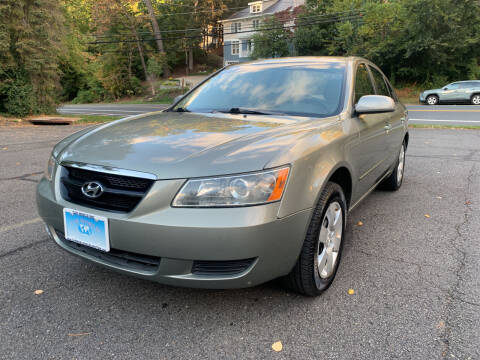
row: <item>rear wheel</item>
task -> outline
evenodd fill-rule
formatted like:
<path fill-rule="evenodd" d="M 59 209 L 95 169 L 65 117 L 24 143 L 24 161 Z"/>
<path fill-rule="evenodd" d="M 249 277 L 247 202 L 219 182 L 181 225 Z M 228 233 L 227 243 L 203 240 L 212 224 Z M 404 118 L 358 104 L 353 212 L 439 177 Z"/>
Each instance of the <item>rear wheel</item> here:
<path fill-rule="evenodd" d="M 301 253 L 296 264 L 289 275 L 284 278 L 284 282 L 287 287 L 302 294 L 310 296 L 315 296 L 319 295 L 331 285 L 336 274 L 342 253 L 346 221 L 346 201 L 342 188 L 337 184 L 332 182 L 328 182 L 321 195 L 308 229 Z"/>
<path fill-rule="evenodd" d="M 400 150 L 398 158 L 393 171 L 391 175 L 382 182 L 380 186 L 381 189 L 394 191 L 398 190 L 401 186 L 403 182 L 405 165 L 405 152 L 406 146 L 405 142 L 403 142 Z"/>
<path fill-rule="evenodd" d="M 434 95 L 429 95 L 426 99 L 427 104 L 430 105 L 437 105 L 439 101 L 439 100 L 438 96 Z"/>
<path fill-rule="evenodd" d="M 472 105 L 480 105 L 480 94 L 476 94 L 472 96 L 471 101 Z"/>

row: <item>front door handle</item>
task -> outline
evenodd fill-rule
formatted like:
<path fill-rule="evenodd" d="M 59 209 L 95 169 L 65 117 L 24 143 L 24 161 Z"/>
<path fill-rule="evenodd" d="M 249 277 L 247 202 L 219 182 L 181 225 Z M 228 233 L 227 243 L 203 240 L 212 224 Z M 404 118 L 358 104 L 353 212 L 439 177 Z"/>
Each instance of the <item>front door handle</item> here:
<path fill-rule="evenodd" d="M 388 132 L 392 129 L 392 125 L 388 123 L 389 124 L 385 125 L 384 129 Z"/>

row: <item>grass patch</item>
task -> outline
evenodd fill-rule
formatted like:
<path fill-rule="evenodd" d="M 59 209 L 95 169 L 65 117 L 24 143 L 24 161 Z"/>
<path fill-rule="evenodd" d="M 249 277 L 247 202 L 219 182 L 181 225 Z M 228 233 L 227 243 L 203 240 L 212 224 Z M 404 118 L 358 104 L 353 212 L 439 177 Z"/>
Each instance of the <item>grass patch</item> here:
<path fill-rule="evenodd" d="M 92 115 L 86 115 L 78 114 L 80 115 L 70 114 L 67 115 L 63 114 L 58 114 L 62 117 L 78 118 L 81 119 L 77 121 L 73 124 L 94 124 L 105 123 L 120 119 L 123 116 L 114 116 Z"/>
<path fill-rule="evenodd" d="M 435 129 L 459 129 L 476 130 L 480 130 L 480 126 L 468 125 L 438 125 L 432 124 L 434 125 L 420 124 L 413 124 L 409 123 L 409 128 L 414 128 Z"/>
<path fill-rule="evenodd" d="M 400 100 L 403 104 L 419 104 L 419 96 L 422 90 L 420 90 L 417 86 L 413 85 L 411 86 L 407 86 L 400 88 L 395 89 L 396 93 Z"/>
<path fill-rule="evenodd" d="M 402 104 L 415 105 L 420 104 L 420 103 L 417 97 L 399 97 L 399 99 Z"/>

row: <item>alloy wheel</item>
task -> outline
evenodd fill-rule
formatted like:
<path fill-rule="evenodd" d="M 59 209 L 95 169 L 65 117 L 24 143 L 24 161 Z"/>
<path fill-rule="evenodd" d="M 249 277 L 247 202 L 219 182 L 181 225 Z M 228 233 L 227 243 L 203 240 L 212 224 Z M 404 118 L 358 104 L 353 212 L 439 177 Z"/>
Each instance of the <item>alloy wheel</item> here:
<path fill-rule="evenodd" d="M 335 201 L 330 204 L 326 211 L 323 219 L 321 225 L 317 250 L 317 255 L 315 263 L 316 269 L 320 278 L 324 279 L 328 278 L 334 274 L 336 266 L 342 239 L 343 225 L 343 219 L 342 208 L 339 203 Z"/>
<path fill-rule="evenodd" d="M 480 105 L 480 95 L 476 95 L 472 97 L 472 103 L 475 105 Z"/>
<path fill-rule="evenodd" d="M 427 103 L 430 105 L 436 105 L 438 102 L 438 98 L 435 96 L 431 96 L 427 97 Z"/>

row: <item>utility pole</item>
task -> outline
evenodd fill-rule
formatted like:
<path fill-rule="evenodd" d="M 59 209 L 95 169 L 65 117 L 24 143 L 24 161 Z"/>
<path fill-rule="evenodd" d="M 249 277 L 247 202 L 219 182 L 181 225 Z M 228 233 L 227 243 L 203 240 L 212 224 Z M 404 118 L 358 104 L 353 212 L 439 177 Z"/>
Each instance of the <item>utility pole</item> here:
<path fill-rule="evenodd" d="M 157 46 L 160 53 L 166 55 L 163 44 L 162 36 L 160 30 L 154 11 L 151 0 L 143 0 L 146 6 L 151 20 L 152 26 L 154 33 L 154 37 L 156 41 Z M 165 62 L 164 71 L 164 77 L 169 77 L 170 73 L 168 66 Z"/>

